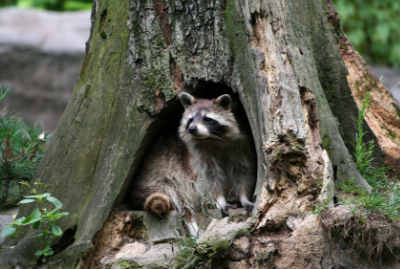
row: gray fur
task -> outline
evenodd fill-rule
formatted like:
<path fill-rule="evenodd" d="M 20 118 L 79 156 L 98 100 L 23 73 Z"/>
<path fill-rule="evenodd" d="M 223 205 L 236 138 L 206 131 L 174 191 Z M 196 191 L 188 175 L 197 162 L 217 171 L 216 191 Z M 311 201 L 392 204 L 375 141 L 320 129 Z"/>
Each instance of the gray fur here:
<path fill-rule="evenodd" d="M 193 104 L 195 100 L 194 97 L 187 93 L 183 92 L 182 92 L 179 97 L 180 97 L 180 100 L 185 109 Z"/>
<path fill-rule="evenodd" d="M 185 110 L 179 128 L 179 135 L 164 134 L 159 137 L 150 150 L 136 178 L 131 194 L 133 204 L 137 209 L 151 193 L 162 192 L 170 196 L 174 204 L 175 209 L 183 215 L 191 213 L 204 202 L 204 198 L 210 197 L 215 201 L 220 194 L 227 199 L 239 199 L 244 195 L 246 199 L 241 199 L 242 203 L 248 210 L 254 206 L 250 201 L 254 190 L 256 179 L 256 155 L 251 135 L 251 131 L 238 124 L 234 116 L 230 111 L 231 99 L 229 95 L 223 95 L 215 100 L 196 99 L 189 94 L 181 93 L 180 98 Z M 206 122 L 201 122 L 203 117 L 192 119 L 195 114 L 210 118 L 224 126 L 225 132 L 219 136 L 209 134 L 205 131 L 201 137 L 188 134 L 188 120 L 194 121 L 189 125 L 206 126 Z M 226 204 L 221 208 L 226 212 Z"/>

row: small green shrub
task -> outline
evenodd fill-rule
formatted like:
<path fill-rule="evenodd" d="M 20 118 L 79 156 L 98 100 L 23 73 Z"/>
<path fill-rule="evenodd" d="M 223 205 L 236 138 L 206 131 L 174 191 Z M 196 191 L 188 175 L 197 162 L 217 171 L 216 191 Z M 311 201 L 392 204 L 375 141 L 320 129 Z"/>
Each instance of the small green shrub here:
<path fill-rule="evenodd" d="M 198 238 L 197 237 L 193 237 L 189 234 L 181 238 L 177 239 L 176 243 L 179 247 L 179 249 L 175 258 L 176 260 L 176 267 L 174 268 L 181 268 L 193 259 L 196 247 L 196 242 Z"/>
<path fill-rule="evenodd" d="M 6 201 L 9 196 L 10 187 L 16 187 L 18 182 L 23 181 L 27 181 L 31 179 L 44 153 L 44 145 L 50 136 L 43 131 L 40 124 L 36 125 L 25 123 L 20 116 L 19 116 L 5 110 L 0 113 L 0 206 L 4 206 L 7 202 L 9 203 L 15 201 Z M 10 93 L 10 89 L 0 87 L 0 102 Z M 15 202 L 19 200 L 21 196 L 14 193 L 17 199 Z"/>
<path fill-rule="evenodd" d="M 46 187 L 44 184 L 37 180 L 32 188 L 29 183 L 25 182 L 21 183 L 30 188 L 33 195 L 24 196 L 25 199 L 21 200 L 18 204 L 26 204 L 36 202 L 37 208 L 33 210 L 29 216 L 16 219 L 13 223 L 10 223 L 2 229 L 1 237 L 11 236 L 14 237 L 20 232 L 38 244 L 40 248 L 34 255 L 43 256 L 42 262 L 46 262 L 48 257 L 55 254 L 50 245 L 53 238 L 62 235 L 62 230 L 59 226 L 55 224 L 58 219 L 69 214 L 66 212 L 57 212 L 61 210 L 62 204 L 59 200 L 54 197 L 49 193 L 42 193 L 44 187 Z M 35 229 L 39 229 L 41 232 L 37 235 L 33 237 L 26 233 L 22 226 L 30 225 Z"/>
<path fill-rule="evenodd" d="M 340 190 L 354 195 L 352 198 L 344 197 L 342 204 L 350 206 L 354 214 L 358 212 L 359 217 L 363 222 L 367 215 L 378 214 L 384 217 L 388 222 L 400 220 L 400 191 L 397 180 L 388 180 L 386 173 L 391 167 L 376 168 L 372 166 L 374 148 L 375 148 L 373 141 L 367 143 L 363 142 L 363 137 L 365 133 L 362 128 L 365 115 L 367 110 L 371 103 L 371 98 L 368 92 L 364 99 L 356 121 L 357 128 L 356 139 L 356 150 L 354 156 L 357 167 L 361 174 L 372 188 L 371 193 L 359 188 L 356 184 L 353 178 L 347 181 L 342 180 L 338 186 Z"/>
<path fill-rule="evenodd" d="M 311 209 L 311 214 L 316 215 L 320 215 L 328 209 L 328 202 L 324 200 L 323 199 L 323 203 L 319 203 L 315 205 L 314 209 Z"/>
<path fill-rule="evenodd" d="M 375 145 L 373 140 L 368 142 L 367 143 L 363 142 L 363 138 L 366 132 L 363 132 L 363 126 L 364 120 L 366 113 L 367 108 L 369 107 L 372 101 L 371 96 L 370 98 L 370 93 L 367 93 L 363 101 L 363 104 L 358 114 L 358 118 L 356 121 L 357 128 L 356 137 L 355 153 L 354 155 L 357 167 L 362 176 L 363 176 L 365 179 L 374 168 L 370 165 L 373 160 L 373 156 Z"/>

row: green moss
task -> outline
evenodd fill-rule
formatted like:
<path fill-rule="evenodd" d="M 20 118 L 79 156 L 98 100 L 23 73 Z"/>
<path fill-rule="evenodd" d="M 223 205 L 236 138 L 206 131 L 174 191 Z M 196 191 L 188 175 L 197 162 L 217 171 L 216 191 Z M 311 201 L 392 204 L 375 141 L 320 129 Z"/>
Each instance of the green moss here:
<path fill-rule="evenodd" d="M 273 166 L 281 160 L 282 156 L 282 150 L 280 146 L 276 146 L 278 147 L 275 147 L 270 155 L 270 156 L 269 160 L 272 165 Z"/>
<path fill-rule="evenodd" d="M 243 86 L 243 90 L 245 93 L 246 98 L 252 98 L 249 96 L 255 96 L 254 92 L 256 88 L 256 82 L 253 76 L 249 76 L 249 74 L 256 74 L 255 66 L 252 53 L 247 38 L 247 33 L 243 19 L 243 14 L 241 14 L 239 6 L 237 8 L 238 1 L 232 0 L 228 0 L 226 5 L 226 9 L 224 14 L 226 23 L 226 35 L 230 42 L 235 63 L 240 75 L 240 80 Z M 249 104 L 253 102 L 253 100 L 249 100 Z"/>
<path fill-rule="evenodd" d="M 135 55 L 140 56 L 141 63 L 140 72 L 140 93 L 139 106 L 140 110 L 145 111 L 152 114 L 154 110 L 155 93 L 158 88 L 164 95 L 167 101 L 175 97 L 176 94 L 174 88 L 170 75 L 170 57 L 169 52 L 166 48 L 166 45 L 162 31 L 160 28 L 158 23 L 152 25 L 144 31 L 142 30 L 143 26 L 142 17 L 137 14 L 141 13 L 145 14 L 155 12 L 144 8 L 146 4 L 143 5 L 143 10 L 139 10 L 133 15 L 132 28 L 135 38 L 133 51 L 135 51 Z"/>
<path fill-rule="evenodd" d="M 398 106 L 394 103 L 392 103 L 392 105 L 394 108 L 398 117 L 400 117 L 400 110 Z"/>
<path fill-rule="evenodd" d="M 323 186 L 323 182 L 322 178 L 316 178 L 314 182 L 313 183 L 313 187 L 317 189 L 319 191 L 321 190 Z"/>
<path fill-rule="evenodd" d="M 392 130 L 388 129 L 386 129 L 386 131 L 387 135 L 391 137 L 395 140 L 400 141 L 400 137 L 396 136 L 395 132 L 394 134 Z"/>
<path fill-rule="evenodd" d="M 322 137 L 322 148 L 326 150 L 327 150 L 329 156 L 331 157 L 332 155 L 331 140 L 329 136 L 327 135 L 326 135 Z"/>
<path fill-rule="evenodd" d="M 105 32 L 106 31 L 101 31 L 99 34 L 101 38 L 102 37 L 104 40 L 107 36 Z"/>
<path fill-rule="evenodd" d="M 83 99 L 84 98 L 85 100 L 88 96 L 90 92 L 90 87 L 91 89 L 90 85 L 86 85 L 84 95 Z"/>
<path fill-rule="evenodd" d="M 141 266 L 135 262 L 131 261 L 123 260 L 117 263 L 120 267 L 118 268 L 125 269 L 138 269 L 143 267 Z"/>

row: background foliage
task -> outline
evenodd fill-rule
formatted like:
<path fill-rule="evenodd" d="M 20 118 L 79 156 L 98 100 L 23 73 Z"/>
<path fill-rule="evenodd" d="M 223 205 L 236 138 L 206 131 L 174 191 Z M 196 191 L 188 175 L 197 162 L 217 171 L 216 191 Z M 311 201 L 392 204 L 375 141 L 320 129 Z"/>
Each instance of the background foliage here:
<path fill-rule="evenodd" d="M 8 6 L 12 5 L 17 6 L 21 8 L 36 8 L 57 11 L 71 11 L 80 10 L 91 9 L 93 0 L 1 0 L 0 6 Z"/>
<path fill-rule="evenodd" d="M 386 0 L 333 0 L 341 21 L 341 25 L 344 31 L 355 48 L 361 54 L 368 64 L 375 64 L 392 66 L 400 69 L 400 1 Z"/>

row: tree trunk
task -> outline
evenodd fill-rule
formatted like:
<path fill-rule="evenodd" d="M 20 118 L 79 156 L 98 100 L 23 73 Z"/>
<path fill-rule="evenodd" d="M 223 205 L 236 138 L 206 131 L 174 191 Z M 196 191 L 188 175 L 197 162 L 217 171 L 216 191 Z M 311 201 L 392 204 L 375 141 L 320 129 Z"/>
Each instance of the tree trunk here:
<path fill-rule="evenodd" d="M 377 263 L 368 261 L 358 249 L 352 251 L 352 244 L 338 233 L 325 231 L 316 217 L 308 210 L 323 200 L 333 209 L 323 220 L 334 222 L 336 216 L 350 216 L 343 207 L 333 207 L 343 197 L 333 185 L 353 178 L 358 185 L 370 191 L 370 187 L 357 170 L 350 152 L 354 152 L 355 130 L 353 119 L 357 118 L 357 106 L 365 93 L 379 90 L 391 106 L 384 113 L 389 116 L 391 126 L 399 126 L 399 106 L 381 84 L 368 83 L 357 95 L 357 79 L 347 74 L 354 62 L 343 56 L 343 41 L 336 32 L 340 27 L 332 4 L 314 0 L 284 1 L 155 0 L 151 1 L 129 0 L 95 0 L 93 9 L 91 34 L 81 72 L 71 99 L 36 174 L 45 183 L 50 185 L 50 192 L 64 204 L 63 209 L 71 214 L 58 224 L 65 231 L 75 231 L 73 244 L 67 244 L 64 236 L 58 243 L 56 255 L 50 259 L 49 268 L 135 268 L 145 265 L 131 259 L 124 264 L 105 264 L 104 258 L 111 248 L 118 248 L 126 237 L 145 240 L 150 221 L 144 214 L 116 211 L 126 200 L 129 186 L 149 144 L 174 112 L 176 96 L 182 91 L 200 90 L 217 85 L 229 88 L 239 95 L 252 128 L 258 159 L 258 175 L 254 198 L 256 206 L 249 221 L 232 223 L 214 221 L 201 242 L 207 242 L 207 236 L 219 236 L 212 233 L 220 226 L 233 229 L 229 243 L 240 245 L 237 240 L 248 240 L 248 246 L 232 259 L 231 247 L 212 252 L 213 264 L 222 263 L 231 268 L 377 268 Z M 20 236 L 14 239 L 8 239 L 0 253 L 0 269 L 18 265 L 30 267 L 36 263 L 35 246 L 28 238 Z M 380 118 L 368 117 L 367 121 L 372 130 L 366 137 L 367 141 L 377 138 L 382 150 L 376 149 L 376 165 L 392 164 L 399 151 L 398 128 L 392 137 L 374 127 L 387 123 L 382 113 Z M 195 250 L 199 253 L 190 265 L 194 266 L 211 252 Z M 395 259 L 382 260 L 382 268 L 398 268 Z M 19 215 L 28 215 L 33 207 L 23 206 Z"/>

